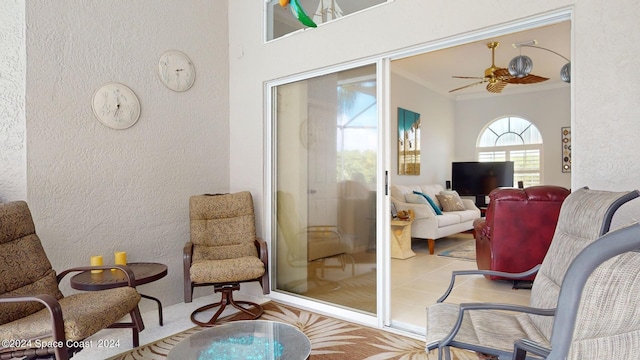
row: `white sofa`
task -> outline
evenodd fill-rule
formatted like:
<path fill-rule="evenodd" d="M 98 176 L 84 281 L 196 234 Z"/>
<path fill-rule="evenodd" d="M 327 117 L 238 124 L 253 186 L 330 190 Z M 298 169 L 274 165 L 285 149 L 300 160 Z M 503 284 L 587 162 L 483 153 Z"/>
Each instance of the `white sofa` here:
<path fill-rule="evenodd" d="M 444 237 L 473 229 L 473 224 L 474 220 L 481 217 L 480 211 L 472 200 L 466 199 L 461 199 L 465 209 L 460 211 L 454 211 L 442 212 L 442 215 L 437 215 L 435 211 L 430 204 L 426 203 L 408 202 L 411 201 L 416 201 L 414 191 L 428 195 L 441 210 L 442 208 L 436 196 L 436 195 L 445 190 L 441 185 L 436 184 L 432 185 L 391 185 L 390 190 L 391 200 L 398 211 L 413 209 L 415 214 L 415 218 L 411 226 L 411 234 L 412 238 L 428 239 L 429 253 L 434 255 L 435 240 Z"/>

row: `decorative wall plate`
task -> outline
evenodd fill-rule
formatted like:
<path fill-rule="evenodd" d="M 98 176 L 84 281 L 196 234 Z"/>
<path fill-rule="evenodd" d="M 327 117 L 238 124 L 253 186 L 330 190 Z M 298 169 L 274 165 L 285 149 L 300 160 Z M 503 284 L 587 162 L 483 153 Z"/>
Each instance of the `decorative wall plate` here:
<path fill-rule="evenodd" d="M 101 123 L 113 129 L 125 129 L 134 125 L 140 117 L 140 104 L 138 99 L 134 92 L 128 87 L 120 83 L 110 82 L 102 85 L 94 92 L 92 100 L 92 107 L 94 114 Z"/>
<path fill-rule="evenodd" d="M 176 50 L 171 50 L 161 54 L 158 65 L 158 75 L 161 82 L 171 90 L 179 92 L 185 91 L 192 87 L 192 86 L 195 81 L 195 68 L 188 56 L 181 52 Z"/>

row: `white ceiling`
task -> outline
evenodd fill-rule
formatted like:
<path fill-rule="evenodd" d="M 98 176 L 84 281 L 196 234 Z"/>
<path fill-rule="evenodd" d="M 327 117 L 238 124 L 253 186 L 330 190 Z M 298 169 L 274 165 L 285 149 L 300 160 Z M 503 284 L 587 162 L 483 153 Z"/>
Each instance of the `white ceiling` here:
<path fill-rule="evenodd" d="M 530 57 L 533 61 L 532 74 L 550 78 L 549 80 L 536 84 L 508 84 L 501 94 L 542 90 L 554 87 L 571 86 L 560 79 L 560 69 L 568 62 L 560 56 L 544 50 L 526 47 L 519 49 L 514 48 L 511 44 L 533 40 L 537 40 L 537 45 L 554 51 L 569 59 L 571 54 L 571 41 L 570 20 L 560 23 L 525 31 L 487 39 L 392 61 L 391 68 L 393 72 L 413 80 L 436 92 L 455 98 L 485 96 L 500 96 L 500 94 L 489 93 L 486 89 L 486 83 L 449 93 L 450 90 L 480 81 L 473 79 L 456 79 L 451 76 L 472 76 L 483 77 L 485 69 L 491 66 L 491 50 L 487 47 L 487 43 L 495 41 L 501 42 L 495 52 L 495 66 L 506 68 L 510 60 L 521 53 Z"/>

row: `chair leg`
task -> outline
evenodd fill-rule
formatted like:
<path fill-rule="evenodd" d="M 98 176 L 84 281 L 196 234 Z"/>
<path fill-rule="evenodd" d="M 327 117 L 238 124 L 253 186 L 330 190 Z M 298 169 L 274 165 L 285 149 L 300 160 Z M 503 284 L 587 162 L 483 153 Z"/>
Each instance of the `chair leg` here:
<path fill-rule="evenodd" d="M 205 327 L 209 327 L 214 326 L 218 318 L 225 309 L 227 305 L 231 305 L 242 312 L 250 316 L 250 320 L 259 318 L 264 312 L 263 307 L 257 303 L 246 301 L 238 301 L 233 298 L 233 292 L 240 289 L 240 284 L 227 284 L 225 285 L 216 285 L 214 291 L 217 292 L 221 292 L 221 299 L 219 302 L 203 306 L 193 311 L 190 317 L 191 320 L 194 324 Z M 202 312 L 216 307 L 220 307 L 207 323 L 195 319 L 195 315 Z M 256 309 L 251 310 L 246 307 L 241 306 L 241 304 L 248 305 L 248 307 L 252 306 Z"/>
<path fill-rule="evenodd" d="M 139 308 L 136 306 L 137 307 L 130 312 L 130 316 L 132 320 L 133 346 L 138 348 L 139 344 L 139 332 L 143 330 L 144 330 L 144 325 Z"/>
<path fill-rule="evenodd" d="M 185 303 L 190 303 L 192 302 L 193 292 L 193 288 L 194 288 L 192 283 L 190 280 L 189 275 L 185 275 L 184 280 L 184 297 Z"/>

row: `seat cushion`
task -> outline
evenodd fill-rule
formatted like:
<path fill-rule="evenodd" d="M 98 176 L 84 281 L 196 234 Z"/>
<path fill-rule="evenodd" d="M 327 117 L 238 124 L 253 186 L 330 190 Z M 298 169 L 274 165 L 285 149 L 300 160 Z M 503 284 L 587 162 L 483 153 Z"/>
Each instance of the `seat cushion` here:
<path fill-rule="evenodd" d="M 220 260 L 194 260 L 190 269 L 190 277 L 192 282 L 197 283 L 213 283 L 236 282 L 248 281 L 260 278 L 264 274 L 265 270 L 264 264 L 258 257 L 243 257 L 239 258 Z"/>
<path fill-rule="evenodd" d="M 496 311 L 479 311 L 475 310 L 466 312 L 460 330 L 456 336 L 454 341 L 482 346 L 488 349 L 500 349 L 506 351 L 513 351 L 514 341 L 524 338 L 528 338 L 544 346 L 551 347 L 543 335 L 538 332 L 532 324 L 528 315 L 524 314 L 518 314 Z M 458 304 L 446 303 L 437 303 L 427 307 L 427 319 L 426 342 L 428 350 L 437 347 L 438 342 L 447 336 L 457 321 L 459 310 Z"/>
<path fill-rule="evenodd" d="M 109 326 L 122 318 L 136 307 L 141 297 L 135 289 L 130 287 L 122 287 L 108 290 L 89 292 L 85 292 L 72 295 L 59 300 L 63 315 L 66 340 L 82 340 Z M 38 312 L 28 316 L 0 326 L 0 339 L 27 339 L 41 337 L 51 332 L 50 314 L 46 308 Z M 44 337 L 44 341 L 51 340 L 51 337 Z"/>
<path fill-rule="evenodd" d="M 36 294 L 45 294 L 54 296 L 57 299 L 61 299 L 62 295 L 59 291 L 55 272 L 50 268 L 41 278 L 31 283 L 27 284 L 12 291 L 2 294 L 4 296 L 26 296 Z M 44 305 L 38 302 L 23 302 L 19 303 L 0 303 L 0 324 L 5 324 L 34 313 L 44 308 Z M 0 272 L 4 278 L 6 273 Z"/>
<path fill-rule="evenodd" d="M 459 216 L 455 213 L 446 212 L 442 214 L 444 215 L 437 216 L 437 223 L 439 228 L 442 228 L 447 226 L 459 224 L 460 222 L 460 216 Z"/>

